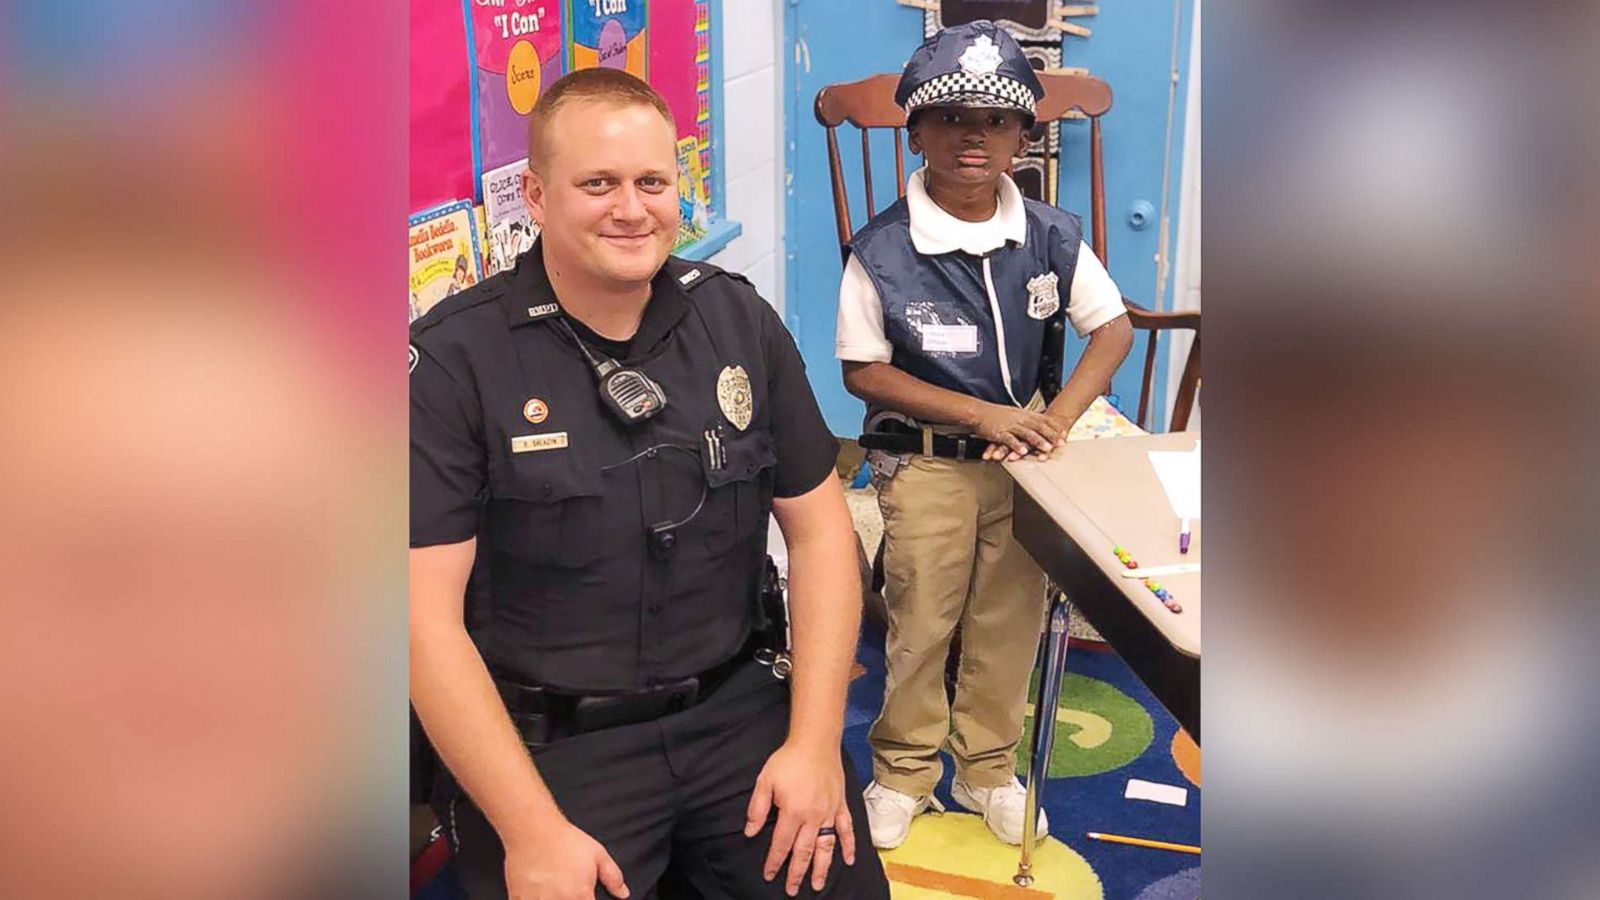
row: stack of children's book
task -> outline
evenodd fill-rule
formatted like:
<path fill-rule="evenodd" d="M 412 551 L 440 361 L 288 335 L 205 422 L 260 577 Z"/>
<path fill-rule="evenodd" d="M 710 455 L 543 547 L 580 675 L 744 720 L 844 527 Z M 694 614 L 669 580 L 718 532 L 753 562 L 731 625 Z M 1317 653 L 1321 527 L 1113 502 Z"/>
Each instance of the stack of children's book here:
<path fill-rule="evenodd" d="M 522 196 L 522 175 L 528 168 L 527 160 L 524 158 L 484 173 L 482 178 L 486 232 L 486 246 L 485 250 L 486 274 L 491 275 L 513 267 L 518 257 L 533 245 L 538 233 Z"/>
<path fill-rule="evenodd" d="M 476 283 L 484 277 L 483 261 L 479 238 L 480 226 L 478 213 L 470 200 L 457 200 L 411 215 L 408 242 L 410 319 L 414 321 L 442 299 Z"/>
<path fill-rule="evenodd" d="M 514 267 L 518 257 L 532 247 L 538 234 L 522 196 L 522 174 L 528 167 L 524 158 L 483 174 L 483 205 L 474 206 L 471 200 L 454 200 L 415 214 L 409 219 L 410 316 L 413 321 L 428 311 L 436 302 L 484 278 Z"/>

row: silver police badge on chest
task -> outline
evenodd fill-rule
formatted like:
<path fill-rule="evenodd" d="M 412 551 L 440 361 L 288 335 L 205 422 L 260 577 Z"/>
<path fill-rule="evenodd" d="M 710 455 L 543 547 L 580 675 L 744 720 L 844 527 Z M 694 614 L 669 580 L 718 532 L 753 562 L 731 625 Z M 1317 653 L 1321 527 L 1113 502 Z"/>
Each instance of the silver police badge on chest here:
<path fill-rule="evenodd" d="M 740 431 L 747 429 L 753 418 L 753 401 L 750 380 L 742 365 L 724 367 L 719 375 L 717 383 L 717 397 L 719 406 L 725 418 Z"/>
<path fill-rule="evenodd" d="M 1033 277 L 1027 282 L 1028 300 L 1028 313 L 1030 317 L 1039 320 L 1045 319 L 1056 313 L 1060 307 L 1058 288 L 1059 277 L 1056 273 L 1050 272 Z"/>

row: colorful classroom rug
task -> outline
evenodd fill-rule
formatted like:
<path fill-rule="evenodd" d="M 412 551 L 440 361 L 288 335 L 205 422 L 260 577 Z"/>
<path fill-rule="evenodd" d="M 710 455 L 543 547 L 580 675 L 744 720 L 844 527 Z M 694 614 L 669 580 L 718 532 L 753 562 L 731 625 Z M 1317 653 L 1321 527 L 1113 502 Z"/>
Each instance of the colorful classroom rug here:
<path fill-rule="evenodd" d="M 1014 885 L 1018 848 L 1003 845 L 988 832 L 978 815 L 963 811 L 950 797 L 951 765 L 935 792 L 949 812 L 917 818 L 906 844 L 883 855 L 891 878 L 893 900 L 964 897 L 1021 900 L 1194 900 L 1200 896 L 1199 856 L 1096 841 L 1085 837 L 1091 831 L 1200 846 L 1200 751 L 1121 660 L 1102 645 L 1075 642 L 1070 646 L 1055 741 L 1042 798 L 1052 833 L 1034 857 L 1034 884 L 1025 890 Z M 866 734 L 881 705 L 884 679 L 882 648 L 869 638 L 863 640 L 858 658 L 868 671 L 852 683 L 846 723 L 845 744 L 864 779 L 871 776 Z M 1130 778 L 1186 788 L 1187 804 L 1182 807 L 1123 797 Z"/>

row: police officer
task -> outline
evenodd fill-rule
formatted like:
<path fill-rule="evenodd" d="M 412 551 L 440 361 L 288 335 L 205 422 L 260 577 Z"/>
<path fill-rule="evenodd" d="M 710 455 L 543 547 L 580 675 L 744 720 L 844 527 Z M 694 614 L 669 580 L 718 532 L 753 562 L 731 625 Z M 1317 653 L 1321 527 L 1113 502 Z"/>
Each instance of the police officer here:
<path fill-rule="evenodd" d="M 545 898 L 657 896 L 887 898 L 887 884 L 869 841 L 854 774 L 840 749 L 843 713 L 859 618 L 853 534 L 834 467 L 837 448 L 811 393 L 795 346 L 776 315 L 740 276 L 668 256 L 679 226 L 674 128 L 668 107 L 647 84 L 621 71 L 589 68 L 552 84 L 530 117 L 530 166 L 523 192 L 543 236 L 513 269 L 446 300 L 413 324 L 411 344 L 411 689 L 414 707 L 449 772 L 434 800 L 471 896 Z M 769 514 L 775 514 L 789 547 L 792 672 L 785 682 L 775 636 L 755 629 Z M 463 626 L 463 598 L 476 553 L 486 556 L 489 604 Z"/>
<path fill-rule="evenodd" d="M 875 426 L 862 440 L 871 450 L 885 526 L 888 685 L 883 709 L 869 734 L 875 777 L 866 794 L 872 838 L 883 849 L 905 841 L 914 816 L 938 804 L 931 792 L 943 773 L 938 751 L 948 742 L 956 767 L 951 796 L 979 814 L 1001 841 L 1021 842 L 1026 792 L 1014 775 L 1032 661 L 1045 610 L 1045 577 L 1011 535 L 1013 482 L 994 461 L 1047 456 L 1111 377 L 1133 340 L 1120 292 L 1085 243 L 1078 217 L 1047 204 L 1024 199 L 1007 173 L 1044 90 L 1014 38 L 986 20 L 945 29 L 927 40 L 908 60 L 895 96 L 907 112 L 910 145 L 927 163 L 910 177 L 904 198 L 875 217 L 854 236 L 841 285 L 836 348 L 847 389 L 866 401 Z M 1060 384 L 1060 342 L 1068 322 L 1089 341 L 1071 376 Z M 943 680 L 954 631 L 960 625 L 962 653 L 954 700 L 948 701 Z"/>

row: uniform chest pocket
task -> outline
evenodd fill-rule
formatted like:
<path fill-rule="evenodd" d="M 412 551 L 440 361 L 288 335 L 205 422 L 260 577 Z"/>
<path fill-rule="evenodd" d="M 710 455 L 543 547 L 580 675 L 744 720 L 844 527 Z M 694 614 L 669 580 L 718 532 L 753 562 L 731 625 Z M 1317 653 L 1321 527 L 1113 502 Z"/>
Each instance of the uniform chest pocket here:
<path fill-rule="evenodd" d="M 713 553 L 725 552 L 743 541 L 765 534 L 773 489 L 773 471 L 777 460 L 769 433 L 760 431 L 730 437 L 724 441 L 724 466 L 707 472 L 708 493 L 706 504 L 711 526 L 706 535 L 707 545 Z"/>
<path fill-rule="evenodd" d="M 488 505 L 488 524 L 495 551 L 526 563 L 565 568 L 581 568 L 589 565 L 600 557 L 604 542 L 602 483 L 599 468 L 584 466 L 577 459 L 535 458 L 509 460 L 505 470 L 492 477 L 493 495 Z"/>

